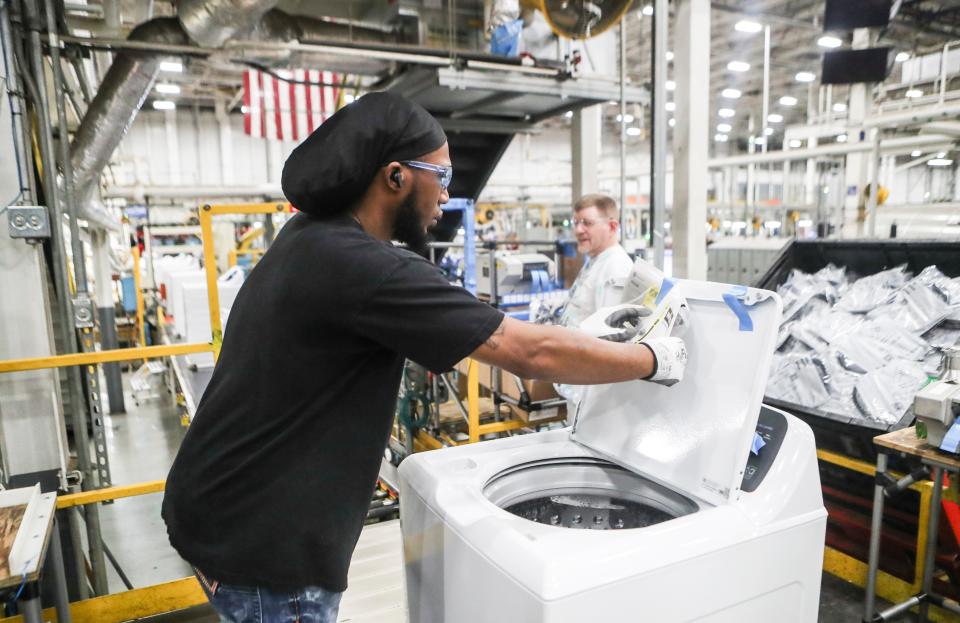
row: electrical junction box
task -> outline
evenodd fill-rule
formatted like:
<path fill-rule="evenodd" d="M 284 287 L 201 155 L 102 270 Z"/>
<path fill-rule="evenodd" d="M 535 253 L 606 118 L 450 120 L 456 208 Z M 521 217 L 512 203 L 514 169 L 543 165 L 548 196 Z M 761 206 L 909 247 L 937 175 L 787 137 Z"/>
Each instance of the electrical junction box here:
<path fill-rule="evenodd" d="M 7 208 L 9 233 L 11 238 L 34 239 L 45 239 L 50 237 L 51 233 L 50 224 L 47 211 L 44 206 L 11 206 Z"/>

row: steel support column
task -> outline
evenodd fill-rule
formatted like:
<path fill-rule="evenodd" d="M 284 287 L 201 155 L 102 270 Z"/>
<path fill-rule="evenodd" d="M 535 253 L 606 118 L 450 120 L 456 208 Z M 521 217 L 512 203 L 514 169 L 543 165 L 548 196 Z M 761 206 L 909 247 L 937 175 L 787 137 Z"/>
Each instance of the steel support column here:
<path fill-rule="evenodd" d="M 653 248 L 653 262 L 657 268 L 664 270 L 666 199 L 666 140 L 667 118 L 666 110 L 667 46 L 669 5 L 667 0 L 656 0 L 652 24 L 653 37 L 652 50 L 652 72 L 653 94 L 651 105 L 651 124 L 652 130 L 651 153 L 650 210 L 650 242 Z"/>
<path fill-rule="evenodd" d="M 863 191 L 867 180 L 867 164 L 869 157 L 865 152 L 849 153 L 846 158 L 844 177 L 844 194 L 842 206 L 842 214 L 835 224 L 839 229 L 839 238 L 863 237 L 865 230 L 865 204 Z M 848 125 L 851 129 L 847 137 L 847 143 L 860 143 L 867 140 L 861 128 L 872 107 L 872 85 L 860 83 L 850 86 L 848 109 Z M 869 47 L 871 38 L 869 29 L 862 28 L 854 31 L 852 48 L 857 49 Z M 828 101 L 826 113 L 830 114 L 832 104 Z"/>
<path fill-rule="evenodd" d="M 680 0 L 676 5 L 674 60 L 676 87 L 676 121 L 673 140 L 674 195 L 671 222 L 671 232 L 673 240 L 673 276 L 692 279 L 706 279 L 706 235 L 707 171 L 709 103 L 710 48 L 702 42 L 710 40 L 710 0 Z"/>
<path fill-rule="evenodd" d="M 95 294 L 100 330 L 100 345 L 103 350 L 112 350 L 118 348 L 118 343 L 112 285 L 112 269 L 110 261 L 109 234 L 104 230 L 92 232 L 94 270 L 96 290 Z M 118 363 L 103 364 L 103 369 L 107 388 L 109 409 L 111 413 L 121 413 L 125 411 L 121 371 Z"/>
<path fill-rule="evenodd" d="M 585 194 L 596 192 L 598 188 L 598 165 L 600 157 L 601 125 L 601 105 L 596 105 L 574 111 L 571 132 L 572 162 L 572 174 L 571 199 L 573 203 Z"/>

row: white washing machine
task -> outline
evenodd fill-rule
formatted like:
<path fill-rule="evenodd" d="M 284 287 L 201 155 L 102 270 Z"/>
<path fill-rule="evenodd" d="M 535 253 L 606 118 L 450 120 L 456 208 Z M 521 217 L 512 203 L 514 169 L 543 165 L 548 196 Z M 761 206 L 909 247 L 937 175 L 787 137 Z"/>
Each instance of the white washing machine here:
<path fill-rule="evenodd" d="M 691 313 L 686 335 L 690 361 L 683 382 L 669 388 L 640 381 L 591 387 L 584 396 L 572 428 L 417 454 L 401 463 L 401 516 L 410 621 L 419 623 L 636 621 L 650 623 L 678 621 L 812 623 L 817 620 L 826 515 L 822 500 L 813 435 L 808 426 L 788 414 L 760 405 L 781 313 L 780 298 L 770 292 L 712 283 L 677 280 L 674 285 L 687 298 Z"/>

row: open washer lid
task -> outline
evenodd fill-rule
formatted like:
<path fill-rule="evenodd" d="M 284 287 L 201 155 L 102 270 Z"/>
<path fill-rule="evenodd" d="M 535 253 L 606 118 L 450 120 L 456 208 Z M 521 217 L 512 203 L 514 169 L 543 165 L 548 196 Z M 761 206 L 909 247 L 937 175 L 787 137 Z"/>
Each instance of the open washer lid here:
<path fill-rule="evenodd" d="M 782 311 L 781 299 L 773 292 L 710 282 L 671 280 L 664 282 L 686 298 L 689 306 L 689 324 L 684 334 L 689 358 L 683 381 L 669 388 L 642 380 L 588 387 L 581 399 L 571 434 L 573 439 L 626 468 L 717 505 L 736 499 L 755 432 Z"/>

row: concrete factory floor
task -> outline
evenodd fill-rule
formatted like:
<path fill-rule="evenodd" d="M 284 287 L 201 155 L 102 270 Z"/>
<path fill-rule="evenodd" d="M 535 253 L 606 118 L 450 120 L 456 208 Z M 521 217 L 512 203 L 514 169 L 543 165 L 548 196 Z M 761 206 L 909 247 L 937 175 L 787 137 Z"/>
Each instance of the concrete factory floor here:
<path fill-rule="evenodd" d="M 107 416 L 109 454 L 114 484 L 130 484 L 164 478 L 186 429 L 181 426 L 176 410 L 168 396 L 136 406 L 129 391 L 128 375 L 124 375 L 127 413 Z M 133 585 L 138 588 L 185 577 L 191 574 L 190 568 L 169 545 L 160 513 L 161 495 L 148 495 L 121 500 L 102 507 L 103 537 Z M 339 621 L 392 623 L 406 621 L 400 577 L 402 570 L 399 524 L 393 521 L 368 527 L 361 538 L 350 573 L 350 588 L 344 598 Z M 828 574 L 824 574 L 821 592 L 819 623 L 852 623 L 862 621 L 863 590 Z M 205 605 L 173 614 L 153 617 L 142 621 L 197 623 L 215 623 L 218 619 L 210 607 Z M 115 593 L 125 589 L 112 566 L 109 571 L 110 590 Z M 901 621 L 915 621 L 916 617 L 910 616 Z"/>

